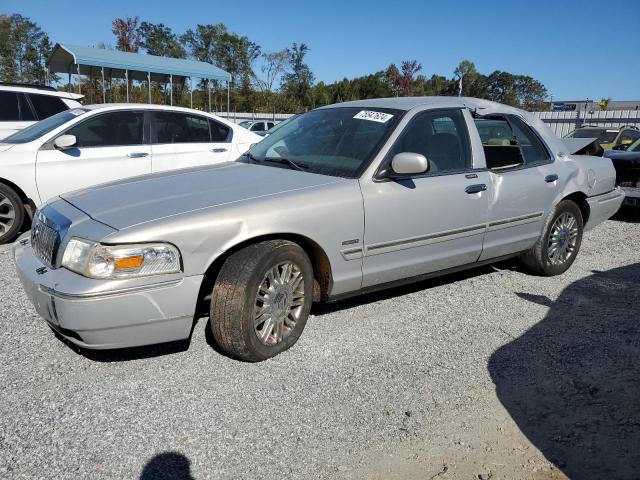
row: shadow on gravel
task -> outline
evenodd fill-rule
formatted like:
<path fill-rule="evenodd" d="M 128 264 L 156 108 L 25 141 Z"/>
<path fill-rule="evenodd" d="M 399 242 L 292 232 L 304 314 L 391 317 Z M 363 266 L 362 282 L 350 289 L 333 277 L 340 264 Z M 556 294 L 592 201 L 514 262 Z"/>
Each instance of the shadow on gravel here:
<path fill-rule="evenodd" d="M 514 270 L 520 268 L 517 259 L 512 259 L 506 261 L 449 274 L 412 283 L 405 285 L 356 296 L 330 303 L 317 303 L 313 305 L 311 312 L 314 315 L 322 315 L 359 306 L 409 294 L 447 284 L 484 275 L 500 270 Z"/>
<path fill-rule="evenodd" d="M 624 222 L 629 223 L 640 223 L 640 207 L 622 206 L 620 210 L 611 218 L 611 220 Z"/>
<path fill-rule="evenodd" d="M 640 263 L 603 272 L 597 272 L 568 286 L 555 302 L 545 297 L 520 292 L 519 297 L 548 306 L 550 310 L 544 319 L 520 337 L 496 351 L 487 365 L 499 399 L 524 434 L 546 457 L 573 479 L 640 479 L 640 347 Z"/>
<path fill-rule="evenodd" d="M 194 478 L 191 473 L 190 461 L 187 457 L 180 453 L 174 452 L 164 452 L 153 457 L 144 467 L 139 480 L 193 480 Z"/>

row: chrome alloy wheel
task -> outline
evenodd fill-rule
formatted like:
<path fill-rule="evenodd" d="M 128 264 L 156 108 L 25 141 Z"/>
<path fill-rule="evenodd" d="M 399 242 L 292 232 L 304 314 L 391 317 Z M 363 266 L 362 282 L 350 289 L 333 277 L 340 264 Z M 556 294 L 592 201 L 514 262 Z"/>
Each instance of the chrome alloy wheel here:
<path fill-rule="evenodd" d="M 12 228 L 15 221 L 16 213 L 14 206 L 9 199 L 0 192 L 0 236 L 4 235 L 7 232 Z"/>
<path fill-rule="evenodd" d="M 303 275 L 299 267 L 291 262 L 285 262 L 277 265 L 268 270 L 258 290 L 255 305 L 254 330 L 258 338 L 263 344 L 271 346 L 277 345 L 289 336 L 295 327 L 302 314 L 305 300 Z"/>
<path fill-rule="evenodd" d="M 575 250 L 579 231 L 578 226 L 578 222 L 573 214 L 566 212 L 557 218 L 552 227 L 548 242 L 548 257 L 552 265 L 560 265 L 566 262 Z"/>

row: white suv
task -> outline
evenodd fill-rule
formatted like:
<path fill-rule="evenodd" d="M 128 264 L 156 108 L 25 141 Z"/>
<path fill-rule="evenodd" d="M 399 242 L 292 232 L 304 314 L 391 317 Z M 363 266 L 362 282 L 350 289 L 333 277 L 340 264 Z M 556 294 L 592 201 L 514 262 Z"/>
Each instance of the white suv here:
<path fill-rule="evenodd" d="M 82 99 L 83 95 L 57 91 L 52 87 L 18 84 L 0 83 L 0 140 L 38 121 L 49 117 L 62 111 L 81 106 L 78 100 Z"/>
<path fill-rule="evenodd" d="M 53 197 L 63 193 L 103 183 L 152 173 L 224 162 L 237 159 L 254 144 L 260 141 L 261 137 L 233 123 L 211 114 L 185 108 L 135 104 L 112 104 L 79 107 L 59 113 L 22 130 L 0 141 L 0 244 L 11 241 L 19 232 L 27 217 L 32 215 L 33 209 Z"/>

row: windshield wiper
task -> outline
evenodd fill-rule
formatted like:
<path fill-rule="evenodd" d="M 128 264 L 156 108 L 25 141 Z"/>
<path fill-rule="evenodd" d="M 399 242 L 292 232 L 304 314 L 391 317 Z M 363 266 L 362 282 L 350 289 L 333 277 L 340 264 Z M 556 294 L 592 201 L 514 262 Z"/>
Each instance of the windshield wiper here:
<path fill-rule="evenodd" d="M 248 152 L 243 155 L 245 156 L 253 162 L 258 164 L 262 164 L 262 161 L 253 156 L 251 153 Z"/>
<path fill-rule="evenodd" d="M 262 161 L 266 162 L 279 163 L 279 164 L 288 166 L 289 168 L 301 171 L 305 171 L 309 169 L 308 165 L 304 165 L 293 161 L 287 158 L 279 157 L 269 157 L 271 158 L 266 158 Z"/>

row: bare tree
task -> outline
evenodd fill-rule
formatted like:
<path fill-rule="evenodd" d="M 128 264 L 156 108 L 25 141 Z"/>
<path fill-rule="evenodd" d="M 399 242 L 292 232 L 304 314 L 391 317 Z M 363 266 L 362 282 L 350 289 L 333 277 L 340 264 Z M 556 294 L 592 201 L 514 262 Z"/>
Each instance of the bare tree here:
<path fill-rule="evenodd" d="M 286 71 L 289 59 L 287 49 L 283 49 L 282 51 L 262 53 L 263 63 L 261 70 L 264 76 L 262 79 L 256 79 L 258 85 L 263 91 L 272 92 L 274 86 L 278 80 Z"/>

